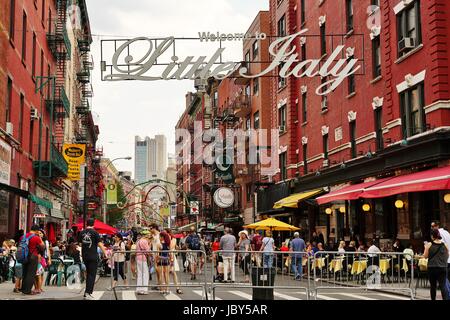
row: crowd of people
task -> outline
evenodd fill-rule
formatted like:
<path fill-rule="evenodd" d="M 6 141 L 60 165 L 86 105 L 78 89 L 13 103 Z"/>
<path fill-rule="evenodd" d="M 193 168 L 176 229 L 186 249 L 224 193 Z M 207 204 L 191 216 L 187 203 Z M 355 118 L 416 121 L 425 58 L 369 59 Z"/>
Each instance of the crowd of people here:
<path fill-rule="evenodd" d="M 26 235 L 22 230 L 12 239 L 4 242 L 0 251 L 0 281 L 10 278 L 15 282 L 14 292 L 29 295 L 37 295 L 43 293 L 44 274 L 60 256 L 72 259 L 86 283 L 84 298 L 92 301 L 96 278 L 99 271 L 106 275 L 112 273 L 113 280 L 112 287 L 117 287 L 120 278 L 123 288 L 129 285 L 128 273 L 132 279 L 137 281 L 136 290 L 137 295 L 149 295 L 149 289 L 157 291 L 164 295 L 170 294 L 170 287 L 175 287 L 177 294 L 182 295 L 178 272 L 189 273 L 191 282 L 197 280 L 197 276 L 203 272 L 206 263 L 212 262 L 215 270 L 215 281 L 235 283 L 236 279 L 236 267 L 240 268 L 244 276 L 244 282 L 250 283 L 250 273 L 253 266 L 267 268 L 278 267 L 285 268 L 293 275 L 294 280 L 301 281 L 305 274 L 305 259 L 311 258 L 323 252 L 345 255 L 347 260 L 352 260 L 360 254 L 373 260 L 379 258 L 379 254 L 389 252 L 402 253 L 409 262 L 414 258 L 428 258 L 428 270 L 431 298 L 435 300 L 438 286 L 444 300 L 448 297 L 447 279 L 450 278 L 450 260 L 449 256 L 450 234 L 447 230 L 440 227 L 439 222 L 432 222 L 431 243 L 425 243 L 422 253 L 416 255 L 411 244 L 404 246 L 399 239 L 380 247 L 377 240 L 340 242 L 330 241 L 326 244 L 323 234 L 314 232 L 309 241 L 305 241 L 299 232 L 294 233 L 293 238 L 276 244 L 272 231 L 258 232 L 243 230 L 239 232 L 237 238 L 232 228 L 225 228 L 223 235 L 210 238 L 198 233 L 193 226 L 190 231 L 175 236 L 171 229 L 161 229 L 156 223 L 140 233 L 133 229 L 125 233 L 118 233 L 112 236 L 101 236 L 94 228 L 94 219 L 89 219 L 85 230 L 72 235 L 64 242 L 59 239 L 53 244 L 49 243 L 44 230 L 35 224 Z M 23 247 L 27 247 L 28 258 L 23 261 L 16 255 L 23 254 Z M 156 281 L 154 286 L 149 285 L 150 281 Z"/>

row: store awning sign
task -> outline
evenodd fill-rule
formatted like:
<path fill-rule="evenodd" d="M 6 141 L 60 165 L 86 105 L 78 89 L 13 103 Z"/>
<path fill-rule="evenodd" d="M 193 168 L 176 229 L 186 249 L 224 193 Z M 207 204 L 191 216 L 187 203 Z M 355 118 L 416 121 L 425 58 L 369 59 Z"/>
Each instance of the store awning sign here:
<path fill-rule="evenodd" d="M 5 140 L 0 139 L 0 183 L 2 183 L 8 185 L 10 184 L 11 164 L 12 150 L 11 146 L 4 141 Z"/>
<path fill-rule="evenodd" d="M 68 179 L 72 181 L 79 181 L 81 178 L 81 165 L 85 164 L 86 152 L 86 145 L 80 144 L 65 144 L 63 148 L 63 154 L 64 158 L 68 164 Z"/>

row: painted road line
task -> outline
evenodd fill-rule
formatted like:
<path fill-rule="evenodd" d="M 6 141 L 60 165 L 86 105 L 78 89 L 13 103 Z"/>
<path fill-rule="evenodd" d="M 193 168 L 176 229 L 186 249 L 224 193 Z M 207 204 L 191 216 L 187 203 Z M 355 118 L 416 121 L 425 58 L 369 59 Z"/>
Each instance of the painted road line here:
<path fill-rule="evenodd" d="M 302 299 L 295 297 L 279 293 L 275 292 L 274 291 L 274 296 L 287 300 L 302 300 Z"/>
<path fill-rule="evenodd" d="M 122 294 L 122 299 L 127 301 L 132 300 L 137 300 L 136 293 L 135 291 L 123 291 Z"/>
<path fill-rule="evenodd" d="M 380 296 L 395 300 L 411 300 L 411 298 L 407 298 L 403 296 L 390 295 L 388 294 L 377 293 L 377 296 Z"/>
<path fill-rule="evenodd" d="M 339 299 L 331 297 L 324 295 L 317 295 L 318 300 L 319 299 L 328 300 L 339 300 Z"/>
<path fill-rule="evenodd" d="M 252 300 L 253 299 L 252 295 L 244 293 L 245 292 L 237 291 L 229 291 L 227 292 L 241 297 L 248 300 Z"/>
<path fill-rule="evenodd" d="M 205 297 L 204 292 L 201 290 L 193 290 L 193 294 L 194 292 L 197 296 L 198 295 L 204 299 Z M 217 297 L 217 296 L 216 294 L 215 300 L 220 301 L 218 300 L 222 300 L 221 298 Z M 209 294 L 208 298 L 212 299 L 212 294 Z"/>
<path fill-rule="evenodd" d="M 170 294 L 165 295 L 165 299 L 168 300 L 174 301 L 175 300 L 182 300 L 181 298 L 173 293 L 168 293 Z"/>
<path fill-rule="evenodd" d="M 359 300 L 376 300 L 376 299 L 368 297 L 361 295 L 352 294 L 348 293 L 339 293 L 339 295 L 341 295 L 352 298 Z"/>

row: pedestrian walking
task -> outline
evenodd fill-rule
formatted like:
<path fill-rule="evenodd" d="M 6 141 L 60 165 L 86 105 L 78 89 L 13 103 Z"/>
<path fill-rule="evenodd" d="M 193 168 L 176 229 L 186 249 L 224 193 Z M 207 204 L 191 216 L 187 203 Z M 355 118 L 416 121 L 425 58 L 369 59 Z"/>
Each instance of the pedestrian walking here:
<path fill-rule="evenodd" d="M 431 235 L 432 242 L 426 244 L 423 257 L 428 260 L 428 273 L 430 284 L 430 290 L 431 300 L 436 300 L 437 282 L 439 285 L 443 301 L 448 299 L 448 294 L 446 286 L 447 264 L 449 257 L 449 249 L 446 244 L 442 240 L 440 233 L 438 228 L 432 230 Z"/>
<path fill-rule="evenodd" d="M 147 234 L 141 234 L 141 236 L 138 240 L 136 244 L 136 255 L 135 255 L 137 271 L 137 286 L 136 293 L 139 295 L 148 295 L 149 278 L 150 274 L 149 273 L 149 264 L 148 262 L 150 255 L 151 242 Z"/>
<path fill-rule="evenodd" d="M 37 225 L 33 225 L 30 232 L 25 235 L 21 238 L 18 250 L 26 247 L 28 251 L 28 258 L 23 264 L 23 280 L 22 285 L 21 292 L 26 295 L 34 295 L 38 293 L 32 292 L 32 288 L 34 284 L 38 268 L 39 260 L 39 255 L 45 250 L 45 246 L 38 234 L 41 228 Z"/>
<path fill-rule="evenodd" d="M 158 250 L 158 248 L 160 244 L 160 234 L 159 227 L 157 224 L 153 223 L 150 227 L 150 231 L 152 236 L 152 245 L 151 243 L 152 257 Z M 161 285 L 161 278 L 162 276 L 160 272 L 160 269 L 155 266 L 154 270 L 155 269 L 157 277 L 157 286 L 153 286 L 152 289 L 153 290 L 159 291 L 160 290 L 159 286 Z"/>
<path fill-rule="evenodd" d="M 161 290 L 160 290 L 163 295 L 167 295 L 170 294 L 169 286 L 170 282 L 169 278 L 170 256 L 170 238 L 168 234 L 164 231 L 159 234 L 160 238 L 160 243 L 157 245 L 158 253 L 156 256 L 156 260 L 157 270 L 159 269 L 159 273 L 161 276 Z"/>
<path fill-rule="evenodd" d="M 303 259 L 303 255 L 305 251 L 306 247 L 306 244 L 304 240 L 300 237 L 300 233 L 295 231 L 294 235 L 294 239 L 291 241 L 290 246 L 290 250 L 293 252 L 291 266 L 292 264 L 292 269 L 294 274 L 295 280 L 301 280 L 303 272 L 303 263 L 302 265 Z"/>
<path fill-rule="evenodd" d="M 182 250 L 186 250 L 187 249 L 186 244 L 187 232 L 183 231 L 183 235 L 180 241 L 179 245 Z M 182 258 L 183 272 L 185 272 L 187 271 L 186 264 L 186 252 L 182 252 L 181 254 Z"/>
<path fill-rule="evenodd" d="M 176 288 L 176 293 L 179 294 L 183 294 L 183 293 L 179 286 L 177 271 L 178 273 L 180 270 L 177 254 L 175 251 L 179 249 L 177 245 L 177 241 L 174 237 L 171 230 L 170 229 L 166 229 L 166 233 L 169 235 L 170 239 L 170 264 L 169 273 L 172 274 L 173 279 L 174 283 L 177 287 Z"/>
<path fill-rule="evenodd" d="M 86 277 L 86 286 L 84 296 L 84 300 L 94 300 L 93 294 L 97 271 L 99 257 L 97 252 L 97 248 L 101 249 L 105 257 L 106 255 L 106 250 L 97 231 L 94 230 L 94 224 L 95 220 L 91 218 L 86 221 L 88 227 L 80 233 L 78 242 L 82 244 L 82 254 L 83 262 L 85 263 L 87 276 Z"/>
<path fill-rule="evenodd" d="M 263 238 L 259 232 L 256 232 L 253 236 L 251 241 L 252 251 L 257 252 L 258 252 L 261 250 L 262 244 L 262 240 Z M 261 255 L 257 253 L 255 253 L 254 256 L 254 258 L 256 266 L 261 267 L 262 263 Z"/>
<path fill-rule="evenodd" d="M 224 231 L 225 235 L 221 237 L 220 244 L 220 249 L 222 252 L 223 261 L 224 275 L 224 282 L 228 282 L 228 271 L 231 271 L 231 282 L 234 283 L 235 281 L 235 260 L 236 256 L 234 252 L 236 247 L 236 240 L 235 236 L 231 234 L 231 229 L 226 227 Z"/>
<path fill-rule="evenodd" d="M 262 239 L 262 246 L 260 250 L 263 254 L 263 267 L 266 268 L 272 268 L 273 264 L 273 255 L 275 248 L 275 244 L 271 231 L 267 230 L 266 232 L 266 236 Z"/>
<path fill-rule="evenodd" d="M 437 229 L 439 231 L 441 238 L 442 236 L 442 241 L 446 244 L 447 248 L 450 248 L 450 234 L 447 229 L 442 228 L 439 221 L 434 221 L 431 226 L 433 230 Z M 449 259 L 447 261 L 447 278 L 449 281 L 450 283 L 450 256 Z"/>
<path fill-rule="evenodd" d="M 200 237 L 199 236 L 196 232 L 196 231 L 195 227 L 191 227 L 189 236 L 186 239 L 186 246 L 188 250 L 189 251 L 196 251 L 198 252 L 192 252 L 188 252 L 186 258 L 189 264 L 189 266 L 191 273 L 191 280 L 196 280 L 197 266 L 199 261 L 199 257 L 203 254 L 199 252 L 198 251 L 201 249 Z"/>
<path fill-rule="evenodd" d="M 237 245 L 240 252 L 239 254 L 240 256 L 240 266 L 244 273 L 245 278 L 243 282 L 248 283 L 250 282 L 249 274 L 249 269 L 251 262 L 251 257 L 250 253 L 245 253 L 251 251 L 251 243 L 248 236 L 248 231 L 244 230 L 240 232 L 239 233 L 239 240 L 238 245 Z"/>
<path fill-rule="evenodd" d="M 120 275 L 123 281 L 125 286 L 127 286 L 127 279 L 125 274 L 125 270 L 126 254 L 124 253 L 126 250 L 126 245 L 124 241 L 123 237 L 119 232 L 114 236 L 113 255 L 112 261 L 114 261 L 113 270 L 113 276 L 114 278 L 113 285 L 114 288 L 117 284 L 118 280 L 118 276 Z"/>

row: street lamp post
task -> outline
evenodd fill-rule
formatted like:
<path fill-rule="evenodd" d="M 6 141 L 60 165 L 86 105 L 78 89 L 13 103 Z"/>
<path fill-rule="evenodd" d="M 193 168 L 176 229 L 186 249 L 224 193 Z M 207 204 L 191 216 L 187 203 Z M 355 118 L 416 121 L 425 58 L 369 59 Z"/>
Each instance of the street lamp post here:
<path fill-rule="evenodd" d="M 107 186 L 109 183 L 109 175 L 107 171 L 110 165 L 114 162 L 120 160 L 132 160 L 132 157 L 121 157 L 111 160 L 105 168 L 105 169 L 107 176 Z M 106 213 L 107 205 L 107 190 L 105 190 L 104 197 L 103 214 L 103 222 L 106 223 L 107 223 Z"/>

